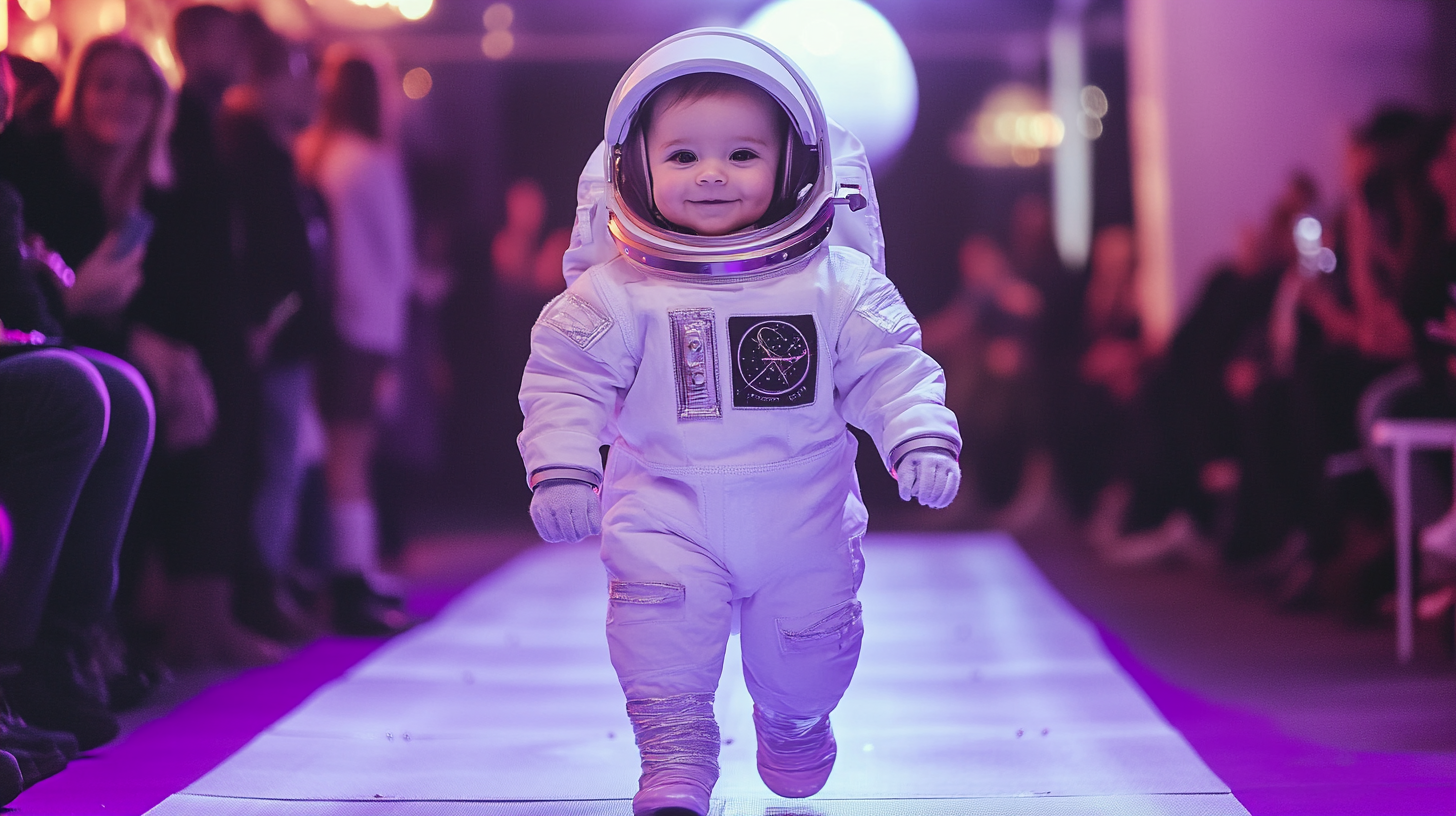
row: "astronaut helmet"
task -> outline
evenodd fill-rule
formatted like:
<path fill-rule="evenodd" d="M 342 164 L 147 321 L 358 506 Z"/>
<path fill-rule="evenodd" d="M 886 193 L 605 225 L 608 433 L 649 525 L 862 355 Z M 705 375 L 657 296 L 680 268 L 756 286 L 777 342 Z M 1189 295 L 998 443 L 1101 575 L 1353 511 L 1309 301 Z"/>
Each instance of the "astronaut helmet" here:
<path fill-rule="evenodd" d="M 807 76 L 785 55 L 761 39 L 732 28 L 699 28 L 676 34 L 651 48 L 624 74 L 610 99 L 605 126 L 608 229 L 619 252 L 634 261 L 665 272 L 715 276 L 768 273 L 791 263 L 819 246 L 831 231 L 834 209 L 836 190 L 825 112 Z M 647 134 L 660 91 L 670 103 L 657 114 L 666 115 L 680 97 L 684 82 L 711 90 L 760 89 L 778 108 L 772 112 L 782 141 L 771 198 L 761 218 L 726 234 L 702 234 L 665 216 L 655 197 Z"/>

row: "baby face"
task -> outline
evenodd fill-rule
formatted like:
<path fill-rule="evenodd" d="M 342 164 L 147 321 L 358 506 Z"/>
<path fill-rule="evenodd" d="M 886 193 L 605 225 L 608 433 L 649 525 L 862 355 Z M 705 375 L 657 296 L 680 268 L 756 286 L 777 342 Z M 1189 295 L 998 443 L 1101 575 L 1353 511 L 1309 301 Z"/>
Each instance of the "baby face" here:
<path fill-rule="evenodd" d="M 742 230 L 762 217 L 773 200 L 781 150 L 780 137 L 771 101 L 740 93 L 728 93 L 682 102 L 656 112 L 647 137 L 648 159 L 651 166 L 653 195 L 660 213 L 672 222 L 690 228 L 702 235 L 719 236 Z"/>

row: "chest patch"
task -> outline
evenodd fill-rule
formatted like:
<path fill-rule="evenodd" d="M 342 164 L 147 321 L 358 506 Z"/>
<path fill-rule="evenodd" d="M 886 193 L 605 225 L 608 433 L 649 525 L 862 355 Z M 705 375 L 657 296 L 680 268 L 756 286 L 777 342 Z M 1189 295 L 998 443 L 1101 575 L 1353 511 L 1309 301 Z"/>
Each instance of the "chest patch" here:
<path fill-rule="evenodd" d="M 728 322 L 732 359 L 733 403 L 736 408 L 780 409 L 814 404 L 818 358 L 817 329 L 812 315 L 785 316 L 732 316 Z"/>

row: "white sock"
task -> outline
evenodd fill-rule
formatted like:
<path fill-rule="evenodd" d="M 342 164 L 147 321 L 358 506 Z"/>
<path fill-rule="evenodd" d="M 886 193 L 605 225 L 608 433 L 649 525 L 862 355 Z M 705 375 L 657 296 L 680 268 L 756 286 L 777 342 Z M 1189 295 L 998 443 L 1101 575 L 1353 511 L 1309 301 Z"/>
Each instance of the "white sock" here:
<path fill-rule="evenodd" d="M 378 542 L 375 509 L 369 500 L 357 499 L 331 504 L 330 510 L 333 538 L 333 558 L 335 570 L 340 573 L 357 572 L 370 577 L 378 572 Z"/>

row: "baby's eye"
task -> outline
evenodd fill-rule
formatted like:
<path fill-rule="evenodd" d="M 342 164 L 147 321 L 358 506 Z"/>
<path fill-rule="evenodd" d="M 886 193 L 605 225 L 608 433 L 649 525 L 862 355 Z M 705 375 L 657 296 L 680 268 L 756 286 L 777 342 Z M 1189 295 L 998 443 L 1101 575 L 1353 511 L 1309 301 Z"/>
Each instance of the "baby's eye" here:
<path fill-rule="evenodd" d="M 737 162 L 747 162 L 759 157 L 754 151 L 746 149 L 741 149 L 733 152 L 730 156 L 730 160 Z"/>
<path fill-rule="evenodd" d="M 676 152 L 669 156 L 668 161 L 673 163 L 686 164 L 694 162 L 697 158 L 695 154 L 690 151 L 684 150 Z"/>

